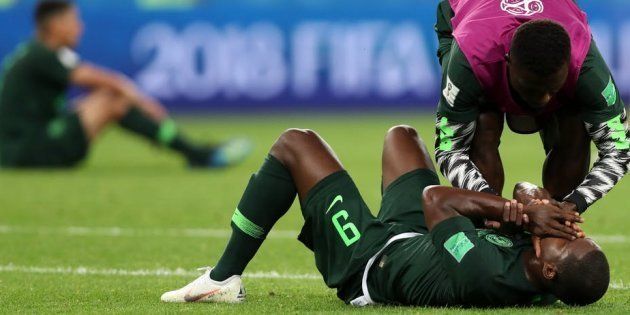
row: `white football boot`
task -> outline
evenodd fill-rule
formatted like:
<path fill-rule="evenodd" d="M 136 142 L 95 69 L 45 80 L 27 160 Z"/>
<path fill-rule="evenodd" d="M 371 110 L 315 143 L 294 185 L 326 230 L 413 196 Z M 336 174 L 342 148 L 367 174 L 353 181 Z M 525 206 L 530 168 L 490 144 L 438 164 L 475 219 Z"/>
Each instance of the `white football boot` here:
<path fill-rule="evenodd" d="M 245 300 L 245 291 L 242 285 L 241 276 L 235 275 L 221 282 L 211 280 L 209 274 L 213 268 L 206 267 L 197 269 L 205 272 L 201 276 L 181 289 L 164 293 L 161 297 L 161 301 L 172 303 L 199 302 L 222 303 L 238 303 Z"/>

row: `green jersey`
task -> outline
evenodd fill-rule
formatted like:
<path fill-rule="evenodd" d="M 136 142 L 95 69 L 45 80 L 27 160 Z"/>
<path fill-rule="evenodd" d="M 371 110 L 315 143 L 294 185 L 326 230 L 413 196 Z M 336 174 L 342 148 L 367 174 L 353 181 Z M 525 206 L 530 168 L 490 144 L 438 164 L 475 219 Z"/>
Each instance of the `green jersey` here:
<path fill-rule="evenodd" d="M 490 230 L 476 230 L 469 219 L 464 217 L 456 217 L 441 222 L 431 232 L 394 243 L 379 256 L 370 271 L 367 283 L 372 299 L 376 302 L 391 304 L 414 305 L 464 305 L 489 306 L 546 304 L 556 300 L 554 296 L 544 294 L 538 290 L 527 280 L 522 253 L 533 248 L 529 236 L 523 234 L 512 237 L 501 236 Z"/>
<path fill-rule="evenodd" d="M 454 13 L 448 0 L 442 0 L 438 6 L 435 30 L 439 41 L 438 58 L 443 67 L 442 94 L 437 110 L 435 155 L 437 164 L 440 170 L 453 186 L 470 190 L 492 193 L 501 193 L 493 190 L 471 158 L 471 146 L 476 134 L 479 112 L 496 110 L 500 107 L 488 100 L 467 59 L 454 39 L 451 21 Z M 588 53 L 580 70 L 575 92 L 552 117 L 543 117 L 540 127 L 558 130 L 558 118 L 566 114 L 565 110 L 575 111 L 581 115 L 587 133 L 598 150 L 598 159 L 582 183 L 563 199 L 576 205 L 579 212 L 583 212 L 612 189 L 619 180 L 628 172 L 630 163 L 630 131 L 625 124 L 627 117 L 625 107 L 613 77 L 594 41 L 591 41 Z M 543 142 L 547 153 L 556 144 L 555 140 L 544 137 Z M 519 103 L 518 95 L 515 95 L 515 102 Z"/>
<path fill-rule="evenodd" d="M 3 142 L 19 140 L 25 141 L 63 113 L 66 102 L 66 94 L 70 81 L 70 74 L 72 70 L 78 63 L 78 56 L 69 49 L 64 48 L 57 51 L 53 51 L 37 41 L 30 41 L 19 46 L 15 52 L 4 60 L 2 74 L 0 78 L 0 146 Z"/>
<path fill-rule="evenodd" d="M 452 40 L 449 54 L 442 57 L 443 68 L 444 72 L 442 85 L 443 91 L 438 107 L 438 114 L 452 121 L 464 123 L 476 120 L 480 109 L 485 108 L 497 108 L 496 104 L 492 104 L 485 96 L 480 84 L 477 80 L 469 63 L 456 42 Z M 585 122 L 592 124 L 598 124 L 606 122 L 615 117 L 622 114 L 624 110 L 624 104 L 608 68 L 594 41 L 592 41 L 588 54 L 582 67 L 573 101 L 565 105 L 580 109 Z"/>

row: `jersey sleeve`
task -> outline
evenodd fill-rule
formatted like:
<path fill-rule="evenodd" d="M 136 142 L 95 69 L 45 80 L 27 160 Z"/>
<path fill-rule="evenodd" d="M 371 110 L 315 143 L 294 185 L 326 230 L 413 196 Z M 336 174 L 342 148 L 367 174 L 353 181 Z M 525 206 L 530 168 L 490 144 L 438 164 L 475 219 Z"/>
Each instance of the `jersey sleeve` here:
<path fill-rule="evenodd" d="M 441 89 L 441 95 L 437 111 L 440 115 L 453 121 L 462 122 L 469 122 L 475 120 L 479 113 L 479 108 L 483 94 L 481 87 L 476 78 L 469 63 L 454 40 L 449 54 L 443 63 L 443 71 Z"/>
<path fill-rule="evenodd" d="M 564 199 L 576 205 L 579 212 L 581 213 L 612 190 L 617 183 L 627 174 L 630 166 L 630 133 L 627 123 L 627 115 L 624 110 L 620 115 L 614 117 L 608 121 L 598 124 L 585 123 L 587 131 L 592 140 L 595 144 L 599 152 L 597 160 L 583 182 L 570 194 Z"/>
<path fill-rule="evenodd" d="M 476 120 L 468 122 L 461 123 L 449 120 L 449 118 L 438 114 L 436 124 L 436 136 L 435 151 L 436 161 L 441 173 L 445 176 L 454 187 L 475 191 L 496 194 L 485 179 L 477 167 L 470 158 L 470 151 L 476 128 Z"/>
<path fill-rule="evenodd" d="M 449 0 L 442 0 L 438 5 L 437 11 L 436 22 L 434 29 L 436 33 L 438 40 L 438 49 L 437 54 L 440 65 L 442 65 L 444 60 L 450 53 L 451 48 L 454 41 L 454 38 L 452 34 L 453 31 L 451 21 L 454 15 L 454 13 L 450 6 Z"/>
<path fill-rule="evenodd" d="M 615 117 L 622 114 L 625 106 L 621 98 L 613 77 L 606 63 L 598 49 L 595 42 L 591 41 L 591 46 L 581 70 L 577 85 L 575 100 L 577 104 L 582 110 L 583 119 L 586 123 L 597 125 L 606 122 Z"/>
<path fill-rule="evenodd" d="M 581 72 L 576 93 L 576 100 L 583 111 L 583 118 L 587 132 L 599 151 L 598 159 L 583 182 L 570 194 L 564 199 L 575 204 L 580 212 L 584 212 L 587 208 L 610 192 L 623 176 L 628 173 L 630 158 L 630 133 L 626 123 L 627 117 L 624 104 L 621 98 L 617 87 L 608 67 L 593 41 L 588 55 Z"/>
<path fill-rule="evenodd" d="M 69 48 L 62 48 L 56 51 L 53 51 L 42 49 L 37 50 L 31 57 L 31 63 L 38 76 L 53 83 L 62 85 L 69 84 L 71 71 L 75 69 L 78 65 L 80 60 L 77 54 Z"/>
<path fill-rule="evenodd" d="M 453 186 L 470 190 L 494 193 L 480 171 L 471 160 L 469 155 L 472 141 L 474 137 L 478 115 L 483 93 L 481 87 L 476 79 L 468 62 L 456 43 L 453 42 L 449 57 L 443 65 L 442 94 L 437 111 L 436 134 L 436 161 L 441 172 Z"/>

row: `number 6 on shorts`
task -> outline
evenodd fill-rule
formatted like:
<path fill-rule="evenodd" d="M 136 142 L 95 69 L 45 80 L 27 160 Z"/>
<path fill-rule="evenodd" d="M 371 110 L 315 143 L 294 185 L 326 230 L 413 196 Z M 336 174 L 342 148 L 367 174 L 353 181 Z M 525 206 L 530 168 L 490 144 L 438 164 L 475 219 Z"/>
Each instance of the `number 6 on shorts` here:
<path fill-rule="evenodd" d="M 340 220 L 347 221 L 349 216 L 347 210 L 341 210 L 332 217 L 332 221 L 335 228 L 341 237 L 343 241 L 347 247 L 353 244 L 358 241 L 361 235 L 355 225 L 351 221 L 342 226 Z M 348 232 L 351 232 L 352 237 L 349 237 Z"/>

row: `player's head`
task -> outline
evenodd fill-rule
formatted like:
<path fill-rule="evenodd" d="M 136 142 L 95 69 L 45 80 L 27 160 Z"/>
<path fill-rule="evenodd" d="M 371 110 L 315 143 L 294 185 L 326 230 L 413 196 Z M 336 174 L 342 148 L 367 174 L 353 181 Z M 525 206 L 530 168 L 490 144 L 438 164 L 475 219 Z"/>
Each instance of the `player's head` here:
<path fill-rule="evenodd" d="M 561 25 L 549 20 L 535 20 L 523 24 L 517 29 L 512 40 L 508 61 L 509 77 L 512 88 L 516 91 L 522 100 L 533 110 L 539 110 L 545 107 L 564 85 L 568 77 L 571 54 L 571 43 L 569 35 Z"/>
<path fill-rule="evenodd" d="M 36 5 L 34 13 L 34 19 L 38 34 L 63 46 L 75 47 L 79 41 L 83 31 L 83 25 L 77 8 L 73 2 L 69 0 L 41 0 Z"/>
<path fill-rule="evenodd" d="M 565 239 L 548 237 L 541 241 L 540 270 L 543 282 L 556 297 L 568 305 L 587 305 L 598 301 L 607 291 L 610 279 L 609 266 L 606 257 L 597 244 L 590 239 L 586 238 L 569 241 Z"/>

